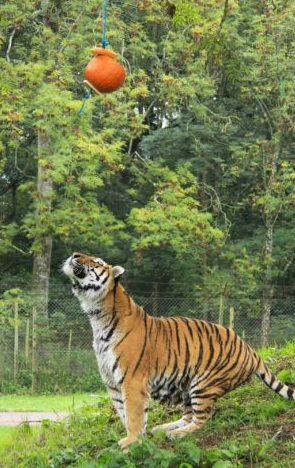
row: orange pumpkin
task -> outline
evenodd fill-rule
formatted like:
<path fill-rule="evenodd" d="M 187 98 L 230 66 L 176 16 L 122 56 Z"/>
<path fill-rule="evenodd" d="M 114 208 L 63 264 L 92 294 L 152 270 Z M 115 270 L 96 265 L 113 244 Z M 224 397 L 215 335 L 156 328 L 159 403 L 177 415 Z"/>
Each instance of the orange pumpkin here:
<path fill-rule="evenodd" d="M 86 67 L 85 74 L 86 81 L 91 88 L 102 93 L 107 93 L 115 91 L 123 85 L 126 77 L 126 72 L 124 68 L 116 59 L 118 55 L 111 50 L 100 48 L 94 48 L 90 51 L 95 54 Z"/>

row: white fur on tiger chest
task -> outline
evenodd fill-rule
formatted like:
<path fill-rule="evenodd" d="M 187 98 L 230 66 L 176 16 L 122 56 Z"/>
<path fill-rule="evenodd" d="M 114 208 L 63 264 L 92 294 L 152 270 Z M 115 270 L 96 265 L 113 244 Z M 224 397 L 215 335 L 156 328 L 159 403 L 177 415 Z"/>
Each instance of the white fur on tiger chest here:
<path fill-rule="evenodd" d="M 117 385 L 121 378 L 121 373 L 119 365 L 115 366 L 117 359 L 117 357 L 113 349 L 118 340 L 118 337 L 116 333 L 114 335 L 107 343 L 103 339 L 107 333 L 103 329 L 99 321 L 95 317 L 90 319 L 93 331 L 93 346 L 98 364 L 100 374 L 105 384 L 112 386 Z"/>

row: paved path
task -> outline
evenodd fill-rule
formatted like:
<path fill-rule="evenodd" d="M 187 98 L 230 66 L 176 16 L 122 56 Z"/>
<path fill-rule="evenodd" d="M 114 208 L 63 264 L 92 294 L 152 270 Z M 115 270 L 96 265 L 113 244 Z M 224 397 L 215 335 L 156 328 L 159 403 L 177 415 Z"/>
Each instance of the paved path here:
<path fill-rule="evenodd" d="M 41 421 L 45 419 L 45 420 L 58 421 L 68 416 L 70 414 L 67 412 L 0 412 L 0 426 L 17 426 L 22 423 L 27 421 L 31 424 L 41 424 Z"/>

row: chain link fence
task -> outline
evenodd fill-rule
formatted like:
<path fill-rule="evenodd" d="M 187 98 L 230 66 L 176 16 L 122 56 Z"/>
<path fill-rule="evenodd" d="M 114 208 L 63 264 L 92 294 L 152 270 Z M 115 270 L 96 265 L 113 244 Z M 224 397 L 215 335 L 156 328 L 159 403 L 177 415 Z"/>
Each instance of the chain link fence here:
<path fill-rule="evenodd" d="M 66 287 L 51 291 L 46 317 L 38 324 L 38 302 L 35 294 L 22 291 L 22 294 L 5 296 L 0 302 L 0 392 L 9 392 L 27 389 L 44 392 L 73 391 L 92 391 L 97 389 L 100 384 L 95 358 L 92 348 L 92 332 L 88 318 L 81 310 L 78 302 Z M 222 297 L 207 298 L 195 296 L 185 297 L 168 297 L 151 295 L 144 297 L 132 296 L 150 315 L 167 317 L 179 315 L 218 322 L 231 327 L 252 346 L 257 348 L 261 345 L 262 327 L 261 311 L 262 307 L 261 299 L 251 298 L 243 302 Z M 286 341 L 295 339 L 295 298 L 273 299 L 268 344 L 272 346 L 282 346 Z"/>

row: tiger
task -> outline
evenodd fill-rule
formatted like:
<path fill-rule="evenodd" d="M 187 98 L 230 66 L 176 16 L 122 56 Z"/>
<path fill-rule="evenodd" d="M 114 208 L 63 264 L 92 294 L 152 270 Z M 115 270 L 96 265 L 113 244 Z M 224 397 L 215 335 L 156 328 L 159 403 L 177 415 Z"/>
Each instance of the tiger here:
<path fill-rule="evenodd" d="M 295 399 L 294 390 L 277 379 L 256 352 L 231 329 L 220 324 L 194 318 L 176 317 L 156 317 L 148 315 L 130 296 L 120 282 L 120 278 L 124 272 L 124 267 L 110 265 L 100 258 L 75 252 L 63 263 L 63 271 L 71 280 L 73 293 L 78 299 L 82 309 L 89 317 L 93 332 L 93 345 L 100 373 L 113 404 L 126 430 L 126 436 L 119 441 L 119 445 L 125 450 L 142 435 L 146 435 L 147 417 L 147 405 L 150 397 L 168 403 L 183 405 L 183 416 L 178 420 L 157 426 L 151 430 L 152 434 L 163 429 L 170 438 L 185 436 L 198 430 L 210 416 L 217 399 L 247 381 L 255 373 L 268 387 L 284 398 Z"/>

